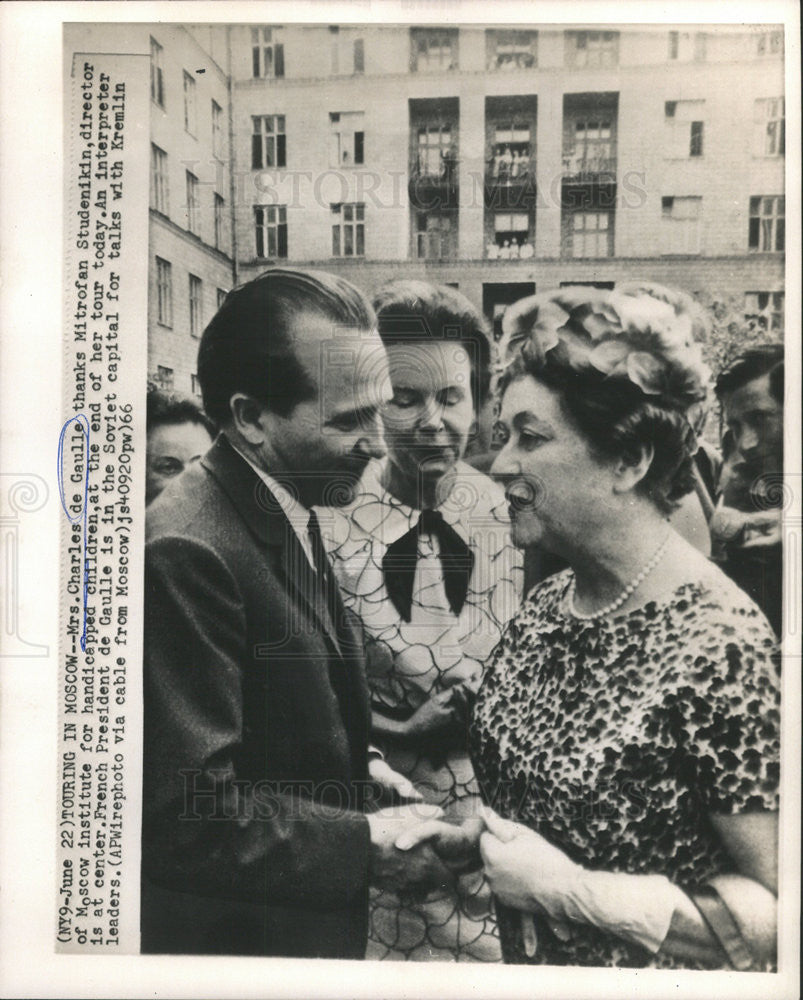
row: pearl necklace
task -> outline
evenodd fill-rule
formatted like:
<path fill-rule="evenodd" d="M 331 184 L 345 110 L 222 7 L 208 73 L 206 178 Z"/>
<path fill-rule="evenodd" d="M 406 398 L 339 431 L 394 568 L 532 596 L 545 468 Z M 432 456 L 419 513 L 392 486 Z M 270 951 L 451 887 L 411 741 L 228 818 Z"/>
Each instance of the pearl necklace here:
<path fill-rule="evenodd" d="M 665 538 L 653 556 L 634 579 L 629 583 L 615 600 L 601 609 L 589 614 L 584 614 L 577 611 L 575 605 L 576 577 L 573 575 L 567 590 L 567 606 L 571 615 L 583 621 L 593 621 L 608 615 L 620 608 L 656 567 L 664 554 L 670 539 L 671 532 L 668 532 Z"/>

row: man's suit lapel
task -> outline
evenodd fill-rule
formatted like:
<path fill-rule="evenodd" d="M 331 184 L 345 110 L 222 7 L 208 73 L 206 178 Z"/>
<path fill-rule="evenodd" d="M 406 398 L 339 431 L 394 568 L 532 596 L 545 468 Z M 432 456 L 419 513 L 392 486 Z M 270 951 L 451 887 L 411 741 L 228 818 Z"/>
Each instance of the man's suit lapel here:
<path fill-rule="evenodd" d="M 222 433 L 202 461 L 227 494 L 254 535 L 264 544 L 273 549 L 287 587 L 294 593 L 316 620 L 323 635 L 339 658 L 345 655 L 327 608 L 322 589 L 318 586 L 312 568 L 293 528 L 277 501 L 265 483 L 231 445 Z"/>

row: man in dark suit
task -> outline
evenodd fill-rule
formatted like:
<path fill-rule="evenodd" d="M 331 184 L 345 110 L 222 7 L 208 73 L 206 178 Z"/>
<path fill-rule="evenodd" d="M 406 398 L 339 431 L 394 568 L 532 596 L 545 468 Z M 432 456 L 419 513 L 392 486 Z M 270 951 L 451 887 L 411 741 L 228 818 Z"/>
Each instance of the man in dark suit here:
<path fill-rule="evenodd" d="M 206 456 L 175 480 L 149 508 L 146 551 L 145 624 L 142 951 L 362 958 L 366 947 L 368 882 L 389 887 L 442 884 L 450 876 L 429 845 L 404 854 L 393 846 L 399 835 L 433 814 L 421 804 L 371 812 L 368 758 L 369 709 L 360 649 L 326 562 L 312 505 L 348 503 L 367 460 L 384 454 L 379 414 L 387 389 L 386 360 L 370 306 L 355 287 L 330 275 L 275 269 L 231 292 L 202 337 L 198 368 L 205 409 L 222 432 Z"/>

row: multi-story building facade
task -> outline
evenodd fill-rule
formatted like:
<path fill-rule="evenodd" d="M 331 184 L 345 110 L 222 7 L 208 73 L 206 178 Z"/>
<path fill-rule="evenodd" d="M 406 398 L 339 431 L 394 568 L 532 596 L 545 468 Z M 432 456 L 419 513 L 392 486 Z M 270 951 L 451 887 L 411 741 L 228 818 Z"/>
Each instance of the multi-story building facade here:
<path fill-rule="evenodd" d="M 199 337 L 235 279 L 232 206 L 229 54 L 226 35 L 217 28 L 194 28 L 175 25 L 154 25 L 142 42 L 150 47 L 150 196 L 148 321 L 149 375 L 162 387 L 197 394 L 196 366 Z"/>
<path fill-rule="evenodd" d="M 231 157 L 221 160 L 216 192 L 232 205 L 231 280 L 241 282 L 280 262 L 342 273 L 370 293 L 388 279 L 407 276 L 456 285 L 498 325 L 505 306 L 523 295 L 567 283 L 652 279 L 684 288 L 707 300 L 729 300 L 778 331 L 783 325 L 784 229 L 784 110 L 783 31 L 781 27 L 694 29 L 518 28 L 365 26 L 236 25 L 207 31 L 223 56 L 206 75 L 204 101 L 230 99 Z M 180 119 L 184 65 L 174 56 L 172 83 Z M 198 253 L 217 253 L 222 270 L 229 264 L 225 251 L 190 241 Z M 161 240 L 174 232 L 154 206 Z M 179 157 L 193 154 L 192 135 L 185 135 Z M 182 133 L 180 120 L 162 140 Z M 190 179 L 184 203 L 192 204 Z M 191 212 L 183 229 L 192 231 Z"/>

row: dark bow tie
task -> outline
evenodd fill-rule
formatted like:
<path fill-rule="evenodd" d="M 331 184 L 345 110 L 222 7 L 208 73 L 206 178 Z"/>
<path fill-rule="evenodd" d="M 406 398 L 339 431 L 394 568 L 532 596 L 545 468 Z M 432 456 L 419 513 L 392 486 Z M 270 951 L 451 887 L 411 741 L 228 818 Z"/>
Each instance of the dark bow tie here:
<path fill-rule="evenodd" d="M 386 589 L 394 605 L 404 620 L 410 623 L 414 580 L 418 554 L 419 535 L 430 534 L 438 538 L 446 597 L 453 614 L 458 615 L 464 605 L 473 568 L 474 556 L 467 544 L 451 526 L 447 524 L 440 512 L 432 510 L 423 510 L 418 523 L 387 548 L 382 564 Z"/>

